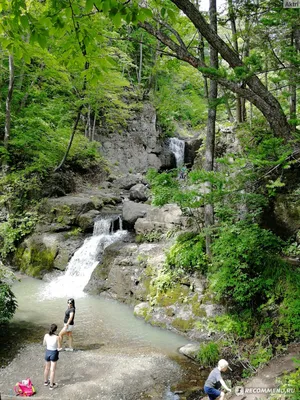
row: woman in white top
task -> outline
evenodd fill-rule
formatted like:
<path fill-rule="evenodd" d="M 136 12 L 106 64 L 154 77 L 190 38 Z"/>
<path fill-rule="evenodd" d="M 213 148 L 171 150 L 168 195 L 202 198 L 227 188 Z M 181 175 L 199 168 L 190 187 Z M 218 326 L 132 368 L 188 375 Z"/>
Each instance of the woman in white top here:
<path fill-rule="evenodd" d="M 56 363 L 59 358 L 59 353 L 57 349 L 58 345 L 58 337 L 56 333 L 57 329 L 57 325 L 53 323 L 50 327 L 49 333 L 45 334 L 43 342 L 43 345 L 46 345 L 45 361 L 46 361 L 45 365 L 44 374 L 44 385 L 46 386 L 50 383 L 49 389 L 51 390 L 58 385 L 54 381 L 56 367 Z M 49 370 L 50 372 L 50 381 L 49 378 Z"/>

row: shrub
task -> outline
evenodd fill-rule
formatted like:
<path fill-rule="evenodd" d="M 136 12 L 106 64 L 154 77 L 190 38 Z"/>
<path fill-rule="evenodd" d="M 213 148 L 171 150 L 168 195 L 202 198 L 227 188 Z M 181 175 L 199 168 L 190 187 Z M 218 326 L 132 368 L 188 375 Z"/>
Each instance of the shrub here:
<path fill-rule="evenodd" d="M 215 241 L 212 247 L 213 255 L 213 267 L 211 281 L 212 288 L 216 293 L 217 299 L 225 301 L 228 305 L 238 311 L 248 308 L 255 310 L 259 306 L 264 303 L 273 295 L 276 284 L 281 277 L 285 276 L 288 269 L 287 265 L 280 259 L 279 255 L 282 245 L 281 240 L 269 231 L 261 228 L 256 224 L 250 224 L 246 221 L 240 221 L 234 226 L 225 226 L 221 231 L 219 236 Z"/>
<path fill-rule="evenodd" d="M 0 325 L 4 323 L 7 323 L 13 316 L 16 310 L 17 306 L 17 302 L 13 293 L 10 288 L 10 287 L 7 283 L 0 281 Z"/>
<path fill-rule="evenodd" d="M 212 342 L 208 343 L 201 343 L 199 351 L 197 355 L 197 359 L 200 363 L 201 365 L 205 366 L 209 366 L 211 367 L 216 365 L 220 357 L 220 350 L 218 344 Z"/>
<path fill-rule="evenodd" d="M 285 374 L 283 377 L 279 378 L 279 379 L 278 383 L 280 384 L 279 390 L 280 388 L 281 393 L 285 393 L 285 398 L 287 398 L 290 400 L 297 400 L 299 399 L 300 387 L 300 360 L 294 359 L 295 364 L 296 363 L 297 367 L 296 371 L 289 373 Z M 271 399 L 282 399 L 282 394 L 275 394 L 271 396 Z"/>
<path fill-rule="evenodd" d="M 191 232 L 187 232 L 178 236 L 176 243 L 172 246 L 167 255 L 166 260 L 166 264 L 172 269 L 182 270 L 185 272 L 191 273 L 197 270 L 203 273 L 207 270 L 208 261 L 207 257 L 205 253 L 205 242 L 203 236 Z"/>

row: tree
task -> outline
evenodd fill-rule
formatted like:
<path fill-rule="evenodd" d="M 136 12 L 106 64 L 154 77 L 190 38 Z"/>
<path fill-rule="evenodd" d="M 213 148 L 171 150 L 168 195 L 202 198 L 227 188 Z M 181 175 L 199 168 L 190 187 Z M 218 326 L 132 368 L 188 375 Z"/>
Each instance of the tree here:
<path fill-rule="evenodd" d="M 217 81 L 221 85 L 254 104 L 262 113 L 268 122 L 275 135 L 282 137 L 287 141 L 290 137 L 291 129 L 281 105 L 277 99 L 263 84 L 256 74 L 260 71 L 251 68 L 251 64 L 247 64 L 242 61 L 239 56 L 210 26 L 203 15 L 191 1 L 179 0 L 171 0 L 187 17 L 213 48 L 221 55 L 222 59 L 228 63 L 229 68 L 228 72 L 223 69 L 213 71 L 206 65 L 194 54 L 190 51 L 188 46 L 181 41 L 179 43 L 164 31 L 155 27 L 150 22 L 145 22 L 139 23 L 142 27 L 172 50 L 172 55 L 190 64 L 201 71 L 206 76 Z"/>

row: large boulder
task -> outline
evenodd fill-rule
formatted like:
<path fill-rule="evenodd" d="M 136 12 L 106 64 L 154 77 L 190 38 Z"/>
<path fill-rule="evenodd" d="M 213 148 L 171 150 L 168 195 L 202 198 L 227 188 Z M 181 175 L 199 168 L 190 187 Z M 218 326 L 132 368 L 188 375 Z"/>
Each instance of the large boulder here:
<path fill-rule="evenodd" d="M 135 223 L 134 227 L 137 234 L 142 234 L 144 235 L 153 232 L 158 232 L 165 233 L 173 229 L 185 227 L 187 223 L 187 218 L 183 214 L 181 210 L 177 205 L 173 204 L 167 204 L 160 208 L 156 207 L 152 207 L 147 211 L 147 215 L 143 218 L 138 218 Z"/>
<path fill-rule="evenodd" d="M 43 232 L 38 232 L 25 239 L 16 251 L 13 262 L 16 267 L 28 275 L 33 276 L 38 278 L 42 278 L 44 274 L 54 269 L 65 270 L 71 257 L 78 248 L 82 245 L 84 238 L 80 233 L 76 232 L 76 234 Z"/>
<path fill-rule="evenodd" d="M 129 227 L 133 227 L 138 218 L 143 218 L 151 208 L 151 206 L 146 204 L 137 203 L 132 201 L 124 201 L 122 215 L 124 223 L 128 225 Z"/>
<path fill-rule="evenodd" d="M 52 222 L 68 227 L 71 225 L 76 225 L 76 221 L 80 214 L 83 214 L 95 208 L 93 201 L 89 198 L 81 196 L 65 196 L 61 197 L 55 198 L 50 198 L 45 201 L 41 206 L 40 211 L 43 215 L 45 220 L 48 222 Z"/>
<path fill-rule="evenodd" d="M 107 247 L 104 252 L 102 260 L 93 272 L 88 284 L 85 289 L 88 293 L 94 294 L 107 293 L 111 297 L 129 304 L 135 304 L 138 302 L 145 301 L 149 292 L 149 288 L 151 276 L 151 269 L 147 267 L 147 260 L 151 257 L 152 262 L 158 264 L 161 260 L 164 245 L 160 244 L 146 243 L 139 245 L 135 243 L 131 243 L 117 242 Z"/>
<path fill-rule="evenodd" d="M 130 188 L 129 198 L 132 200 L 140 201 L 142 202 L 148 200 L 149 194 L 149 190 L 147 186 L 142 184 L 137 184 Z"/>

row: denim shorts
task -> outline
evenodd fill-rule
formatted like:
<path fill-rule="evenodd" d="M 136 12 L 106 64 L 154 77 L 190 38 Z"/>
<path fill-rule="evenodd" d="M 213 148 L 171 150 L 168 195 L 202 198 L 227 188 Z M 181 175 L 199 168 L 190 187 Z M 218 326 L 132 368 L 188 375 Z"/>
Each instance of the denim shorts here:
<path fill-rule="evenodd" d="M 206 386 L 204 386 L 204 391 L 208 396 L 210 400 L 214 400 L 220 396 L 221 392 L 222 391 L 217 390 L 217 389 Z"/>
<path fill-rule="evenodd" d="M 59 352 L 56 350 L 48 350 L 47 348 L 45 355 L 45 361 L 48 362 L 50 361 L 55 362 L 59 359 Z"/>

